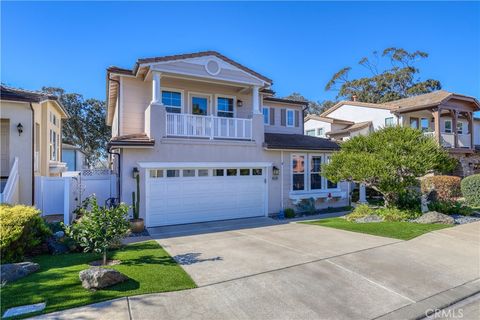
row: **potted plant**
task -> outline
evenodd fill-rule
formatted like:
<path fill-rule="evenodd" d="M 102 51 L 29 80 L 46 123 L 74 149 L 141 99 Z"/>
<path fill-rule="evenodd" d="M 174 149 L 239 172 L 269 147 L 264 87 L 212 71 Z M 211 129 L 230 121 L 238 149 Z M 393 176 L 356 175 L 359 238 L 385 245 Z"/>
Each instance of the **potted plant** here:
<path fill-rule="evenodd" d="M 139 217 L 140 197 L 140 178 L 138 173 L 137 173 L 135 178 L 137 187 L 137 192 L 132 192 L 132 205 L 133 219 L 130 219 L 131 231 L 134 233 L 138 233 L 143 231 L 145 227 L 144 226 L 144 221 L 143 219 Z"/>

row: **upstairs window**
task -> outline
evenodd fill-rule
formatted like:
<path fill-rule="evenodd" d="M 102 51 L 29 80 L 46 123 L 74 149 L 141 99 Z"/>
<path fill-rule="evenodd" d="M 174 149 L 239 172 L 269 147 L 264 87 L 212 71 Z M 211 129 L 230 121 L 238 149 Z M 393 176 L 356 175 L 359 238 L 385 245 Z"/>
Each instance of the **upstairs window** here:
<path fill-rule="evenodd" d="M 324 129 L 322 128 L 318 128 L 317 131 L 317 136 L 322 137 L 324 136 Z"/>
<path fill-rule="evenodd" d="M 166 106 L 166 111 L 170 113 L 181 113 L 182 107 L 182 96 L 180 92 L 168 91 L 162 91 L 162 104 Z"/>
<path fill-rule="evenodd" d="M 458 134 L 462 134 L 464 133 L 463 130 L 463 123 L 461 122 L 457 122 L 457 132 Z"/>
<path fill-rule="evenodd" d="M 293 127 L 295 123 L 295 114 L 294 110 L 288 109 L 287 108 L 286 114 L 287 112 L 287 117 L 286 115 L 287 121 L 286 120 L 287 127 Z"/>
<path fill-rule="evenodd" d="M 306 130 L 306 135 L 311 136 L 315 136 L 315 130 L 313 129 L 311 130 Z"/>
<path fill-rule="evenodd" d="M 389 118 L 385 118 L 385 127 L 395 126 L 394 125 L 394 117 L 387 117 Z"/>
<path fill-rule="evenodd" d="M 269 125 L 270 123 L 269 124 L 270 116 L 270 109 L 268 108 L 263 108 L 263 121 L 265 125 Z"/>
<path fill-rule="evenodd" d="M 445 120 L 445 125 L 444 132 L 447 133 L 452 133 L 452 124 L 451 120 Z"/>
<path fill-rule="evenodd" d="M 421 123 L 421 128 L 422 132 L 429 132 L 430 130 L 430 126 L 429 119 L 425 118 L 421 118 L 420 125 Z"/>
<path fill-rule="evenodd" d="M 234 99 L 232 98 L 222 97 L 218 97 L 217 100 L 217 116 L 222 117 L 234 118 Z"/>

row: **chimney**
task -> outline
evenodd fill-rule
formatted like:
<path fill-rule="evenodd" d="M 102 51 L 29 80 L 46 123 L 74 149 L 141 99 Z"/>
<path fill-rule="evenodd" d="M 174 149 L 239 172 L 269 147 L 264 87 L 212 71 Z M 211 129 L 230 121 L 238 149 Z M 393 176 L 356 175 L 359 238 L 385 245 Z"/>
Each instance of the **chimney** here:
<path fill-rule="evenodd" d="M 353 94 L 351 98 L 351 100 L 355 102 L 356 100 L 357 102 L 357 95 L 355 94 Z"/>

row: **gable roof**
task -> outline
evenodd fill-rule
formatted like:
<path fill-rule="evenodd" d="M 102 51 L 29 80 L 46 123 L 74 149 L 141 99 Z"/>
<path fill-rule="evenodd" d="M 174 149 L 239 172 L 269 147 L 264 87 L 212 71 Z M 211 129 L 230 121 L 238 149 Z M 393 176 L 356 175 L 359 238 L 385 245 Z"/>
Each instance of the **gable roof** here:
<path fill-rule="evenodd" d="M 325 133 L 328 135 L 335 135 L 353 132 L 356 131 L 372 126 L 372 121 L 366 121 L 364 122 L 359 122 L 340 130 L 332 131 Z"/>
<path fill-rule="evenodd" d="M 324 111 L 320 116 L 324 117 L 343 106 L 344 105 L 348 105 L 355 106 L 372 108 L 389 110 L 393 110 L 396 108 L 393 106 L 383 104 L 369 103 L 356 101 L 352 101 L 344 100 L 339 102 L 330 108 Z"/>
<path fill-rule="evenodd" d="M 469 96 L 462 95 L 450 92 L 443 90 L 438 90 L 428 93 L 419 95 L 401 99 L 388 102 L 384 103 L 384 105 L 392 106 L 398 109 L 407 109 L 419 107 L 423 107 L 436 106 L 446 102 L 447 101 L 454 98 L 464 100 L 468 100 L 476 104 L 478 109 L 480 109 L 480 105 L 477 99 L 473 97 Z"/>
<path fill-rule="evenodd" d="M 299 134 L 291 134 L 269 133 L 265 133 L 264 137 L 265 137 L 264 147 L 268 149 L 275 149 L 280 150 L 284 149 L 291 150 L 337 150 L 341 147 L 335 142 L 327 139 L 316 137 Z"/>
<path fill-rule="evenodd" d="M 274 82 L 269 78 L 256 72 L 249 68 L 231 59 L 215 51 L 204 51 L 200 52 L 193 53 L 164 56 L 138 59 L 133 69 L 133 74 L 136 74 L 141 64 L 170 61 L 202 57 L 207 56 L 214 56 L 228 63 L 233 65 L 242 70 L 253 75 L 270 84 Z"/>
<path fill-rule="evenodd" d="M 308 116 L 304 118 L 304 122 L 308 121 L 309 120 L 316 120 L 325 122 L 330 123 L 346 124 L 350 125 L 354 124 L 354 122 L 330 117 L 323 117 L 318 115 L 310 114 Z"/>

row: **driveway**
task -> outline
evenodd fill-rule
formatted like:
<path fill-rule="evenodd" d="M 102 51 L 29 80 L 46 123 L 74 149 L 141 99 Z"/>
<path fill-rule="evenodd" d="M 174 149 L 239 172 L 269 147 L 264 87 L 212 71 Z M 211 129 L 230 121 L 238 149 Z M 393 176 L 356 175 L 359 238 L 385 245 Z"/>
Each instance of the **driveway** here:
<path fill-rule="evenodd" d="M 269 219 L 262 218 L 175 227 L 164 227 L 150 230 L 153 237 L 180 263 L 196 282 L 199 288 L 191 290 L 131 297 L 48 315 L 54 319 L 79 318 L 152 319 L 156 318 L 177 319 L 404 319 L 423 315 L 427 309 L 440 309 L 480 291 L 480 222 L 432 232 L 409 241 L 404 241 L 297 223 L 279 223 Z M 476 313 L 478 309 L 470 308 L 469 313 Z"/>

